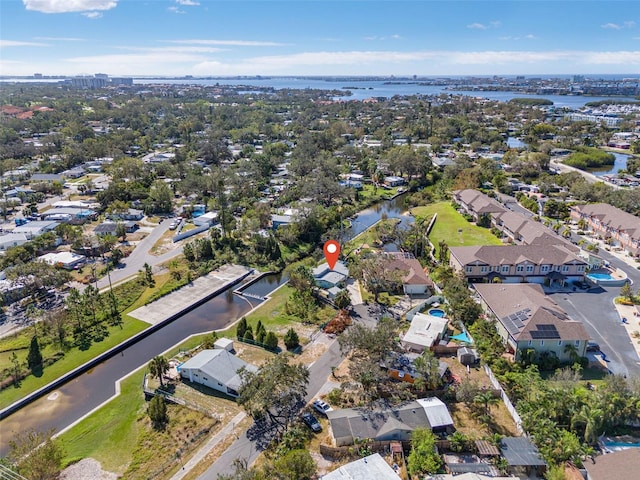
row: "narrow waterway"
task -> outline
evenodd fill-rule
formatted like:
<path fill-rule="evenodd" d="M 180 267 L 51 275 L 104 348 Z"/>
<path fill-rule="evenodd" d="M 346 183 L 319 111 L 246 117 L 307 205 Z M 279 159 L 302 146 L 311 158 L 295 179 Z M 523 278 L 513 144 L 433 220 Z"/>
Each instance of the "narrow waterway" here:
<path fill-rule="evenodd" d="M 225 328 L 258 304 L 257 300 L 233 294 L 231 288 L 189 312 L 92 369 L 86 373 L 75 378 L 47 396 L 38 399 L 0 422 L 0 457 L 5 456 L 13 433 L 32 428 L 42 432 L 52 428 L 59 431 L 77 420 L 107 400 L 115 394 L 115 382 L 159 354 L 180 343 L 190 335 Z M 345 233 L 349 239 L 364 231 L 383 217 L 401 217 L 404 223 L 412 221 L 412 217 L 403 214 L 406 210 L 403 205 L 404 199 L 402 195 L 393 200 L 380 203 L 359 213 L 354 219 L 351 226 Z M 287 281 L 287 277 L 281 274 L 273 274 L 262 278 L 245 289 L 249 293 L 263 297 Z"/>

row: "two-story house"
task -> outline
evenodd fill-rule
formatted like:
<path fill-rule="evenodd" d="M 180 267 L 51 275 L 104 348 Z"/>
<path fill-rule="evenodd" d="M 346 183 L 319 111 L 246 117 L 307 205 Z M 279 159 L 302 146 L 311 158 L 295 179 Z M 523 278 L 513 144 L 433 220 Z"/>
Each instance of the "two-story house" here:
<path fill-rule="evenodd" d="M 463 273 L 469 282 L 515 283 L 533 283 L 564 284 L 568 281 L 582 281 L 589 264 L 562 245 L 506 245 L 504 246 L 485 246 L 451 247 L 449 264 L 455 271 Z"/>
<path fill-rule="evenodd" d="M 488 318 L 493 321 L 509 352 L 514 354 L 517 361 L 527 349 L 533 349 L 538 355 L 542 352 L 548 352 L 562 361 L 572 361 L 584 355 L 590 337 L 582 323 L 571 319 L 562 308 L 545 295 L 541 287 L 534 284 L 475 284 L 474 288 L 479 295 Z"/>
<path fill-rule="evenodd" d="M 592 230 L 613 241 L 614 245 L 619 245 L 632 255 L 636 256 L 640 256 L 640 218 L 619 209 L 608 204 L 599 203 L 597 204 L 578 205 L 571 207 L 571 215 L 572 219 L 577 220 L 584 219 Z"/>

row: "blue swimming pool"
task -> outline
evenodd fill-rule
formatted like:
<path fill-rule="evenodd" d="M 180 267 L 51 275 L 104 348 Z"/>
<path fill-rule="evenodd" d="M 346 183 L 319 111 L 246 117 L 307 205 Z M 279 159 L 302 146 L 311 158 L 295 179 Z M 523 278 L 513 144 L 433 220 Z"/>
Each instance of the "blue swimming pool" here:
<path fill-rule="evenodd" d="M 430 315 L 438 317 L 445 317 L 445 313 L 444 310 L 440 309 L 431 309 L 428 311 L 429 315 Z"/>
<path fill-rule="evenodd" d="M 595 280 L 613 280 L 613 278 L 610 274 L 606 273 L 590 273 L 586 276 Z"/>

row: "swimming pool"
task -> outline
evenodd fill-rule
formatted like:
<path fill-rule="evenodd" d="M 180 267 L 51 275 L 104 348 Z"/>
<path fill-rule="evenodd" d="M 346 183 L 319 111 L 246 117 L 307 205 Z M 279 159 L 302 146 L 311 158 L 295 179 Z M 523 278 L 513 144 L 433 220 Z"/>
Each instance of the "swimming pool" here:
<path fill-rule="evenodd" d="M 606 273 L 591 273 L 587 275 L 587 276 L 595 280 L 613 280 L 613 278 L 610 274 Z"/>
<path fill-rule="evenodd" d="M 445 313 L 444 310 L 440 309 L 432 309 L 428 311 L 428 314 L 433 316 L 440 317 L 445 317 Z"/>

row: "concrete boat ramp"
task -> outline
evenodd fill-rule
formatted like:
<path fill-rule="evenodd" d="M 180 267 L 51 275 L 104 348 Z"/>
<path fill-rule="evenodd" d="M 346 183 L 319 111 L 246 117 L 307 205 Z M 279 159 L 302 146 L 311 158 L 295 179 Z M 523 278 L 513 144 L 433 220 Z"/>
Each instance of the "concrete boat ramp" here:
<path fill-rule="evenodd" d="M 155 325 L 176 317 L 202 303 L 221 292 L 238 283 L 251 274 L 253 270 L 247 267 L 238 265 L 225 265 L 216 270 L 169 294 L 149 304 L 139 308 L 129 313 L 130 316 L 150 324 Z"/>

